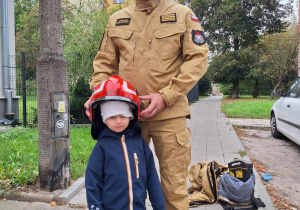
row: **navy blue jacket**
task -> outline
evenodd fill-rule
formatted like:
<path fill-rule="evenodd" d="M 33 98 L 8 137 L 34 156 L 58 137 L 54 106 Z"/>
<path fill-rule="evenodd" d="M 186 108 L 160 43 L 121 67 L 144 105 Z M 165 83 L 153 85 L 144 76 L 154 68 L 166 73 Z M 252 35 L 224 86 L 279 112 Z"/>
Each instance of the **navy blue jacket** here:
<path fill-rule="evenodd" d="M 165 210 L 165 202 L 163 194 L 155 167 L 153 155 L 150 149 L 141 136 L 141 130 L 139 126 L 131 126 L 121 133 L 116 133 L 107 128 L 102 131 L 99 136 L 96 144 L 90 156 L 86 170 L 85 179 L 87 199 L 88 206 L 90 210 L 102 209 L 107 210 L 145 210 L 146 189 L 148 191 L 149 197 L 154 210 Z"/>

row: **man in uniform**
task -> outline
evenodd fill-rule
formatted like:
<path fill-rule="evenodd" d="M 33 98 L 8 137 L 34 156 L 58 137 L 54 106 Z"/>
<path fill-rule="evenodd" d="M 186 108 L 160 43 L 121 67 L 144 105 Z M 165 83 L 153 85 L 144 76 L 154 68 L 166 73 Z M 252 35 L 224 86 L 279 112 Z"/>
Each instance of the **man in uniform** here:
<path fill-rule="evenodd" d="M 189 210 L 186 179 L 191 158 L 190 132 L 186 124 L 186 119 L 190 114 L 189 106 L 186 95 L 205 73 L 207 69 L 208 48 L 203 31 L 194 13 L 187 7 L 170 0 L 136 0 L 135 4 L 115 13 L 110 17 L 98 52 L 93 63 L 94 71 L 90 85 L 92 89 L 111 75 L 118 75 L 125 80 L 129 81 L 138 91 L 142 104 L 142 109 L 140 122 L 143 137 L 148 144 L 152 138 L 159 162 L 162 188 L 165 196 L 167 210 Z M 87 116 L 91 116 L 88 111 L 90 101 L 85 102 Z"/>

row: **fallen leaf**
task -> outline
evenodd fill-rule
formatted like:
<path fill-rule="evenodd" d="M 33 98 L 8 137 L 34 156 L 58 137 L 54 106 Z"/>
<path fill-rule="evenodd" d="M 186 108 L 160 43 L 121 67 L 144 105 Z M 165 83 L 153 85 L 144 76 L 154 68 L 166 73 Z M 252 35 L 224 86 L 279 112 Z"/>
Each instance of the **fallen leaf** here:
<path fill-rule="evenodd" d="M 50 204 L 50 206 L 56 206 L 57 205 L 55 201 L 52 201 Z"/>

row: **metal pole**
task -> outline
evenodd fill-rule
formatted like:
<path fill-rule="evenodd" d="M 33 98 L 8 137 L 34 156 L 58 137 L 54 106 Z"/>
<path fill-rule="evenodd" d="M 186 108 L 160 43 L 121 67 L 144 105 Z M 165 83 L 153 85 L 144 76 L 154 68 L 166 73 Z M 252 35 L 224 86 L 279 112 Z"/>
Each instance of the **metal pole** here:
<path fill-rule="evenodd" d="M 25 53 L 23 52 L 21 52 L 21 56 L 22 70 L 22 84 L 23 100 L 23 124 L 26 128 L 27 124 L 27 114 L 26 109 L 27 111 L 26 106 L 26 74 L 25 70 L 26 72 L 25 63 Z"/>
<path fill-rule="evenodd" d="M 8 25 L 8 7 L 7 0 L 2 0 L 2 32 L 3 38 L 2 36 L 3 42 L 3 58 L 4 84 L 4 88 L 6 96 L 7 101 L 6 114 L 11 115 L 12 113 L 12 94 L 10 88 L 10 81 L 9 62 L 9 44 Z"/>

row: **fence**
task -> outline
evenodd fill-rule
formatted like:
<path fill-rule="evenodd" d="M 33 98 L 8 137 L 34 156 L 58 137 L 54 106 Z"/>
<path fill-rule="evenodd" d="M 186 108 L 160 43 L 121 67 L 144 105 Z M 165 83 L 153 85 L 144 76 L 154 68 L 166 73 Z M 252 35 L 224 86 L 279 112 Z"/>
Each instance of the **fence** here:
<path fill-rule="evenodd" d="M 15 115 L 16 120 L 17 120 L 25 126 L 28 124 L 32 125 L 37 123 L 37 108 L 36 85 L 36 60 L 38 59 L 38 55 L 31 55 L 26 57 L 24 52 L 20 55 L 16 55 L 15 60 L 16 58 L 16 94 L 19 99 L 17 104 L 19 112 L 17 117 Z"/>
<path fill-rule="evenodd" d="M 38 55 L 28 54 L 23 53 L 15 57 L 17 66 L 16 69 L 16 77 L 12 79 L 16 81 L 16 94 L 19 100 L 14 109 L 19 110 L 18 115 L 14 118 L 25 126 L 29 124 L 34 125 L 38 123 L 37 112 L 37 102 L 36 79 L 36 63 L 39 57 Z M 85 110 L 83 106 L 86 100 L 90 97 L 91 91 L 90 91 L 88 82 L 84 79 L 87 77 L 83 75 L 78 77 L 79 78 L 76 82 L 76 84 L 69 85 L 70 107 L 70 119 L 72 124 L 86 124 L 91 123 L 85 114 Z M 199 87 L 198 82 L 193 89 L 187 94 L 189 102 L 190 104 L 198 100 L 199 94 Z"/>

